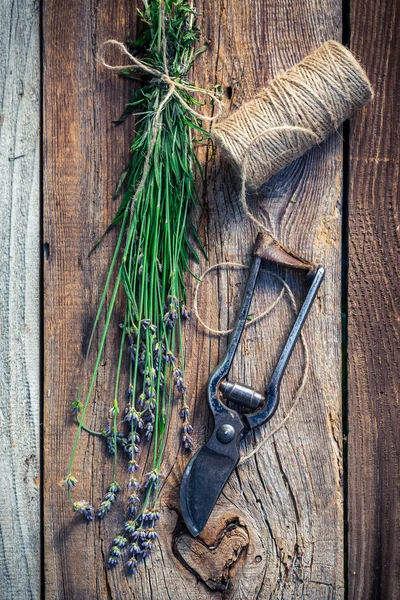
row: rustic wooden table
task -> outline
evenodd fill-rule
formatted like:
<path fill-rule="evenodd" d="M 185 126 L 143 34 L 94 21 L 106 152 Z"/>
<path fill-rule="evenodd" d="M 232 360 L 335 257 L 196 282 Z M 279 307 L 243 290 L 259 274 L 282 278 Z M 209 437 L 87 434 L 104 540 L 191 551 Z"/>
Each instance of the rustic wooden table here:
<path fill-rule="evenodd" d="M 194 541 L 183 527 L 178 500 L 179 482 L 187 460 L 171 442 L 166 460 L 158 550 L 133 579 L 120 570 L 109 571 L 103 566 L 112 537 L 124 520 L 119 510 L 107 520 L 86 525 L 73 516 L 61 485 L 76 429 L 67 414 L 83 371 L 83 352 L 115 237 L 111 233 L 90 260 L 87 253 L 114 213 L 113 187 L 129 153 L 133 123 L 116 128 L 110 123 L 122 110 L 132 85 L 100 67 L 96 58 L 101 42 L 111 37 L 122 40 L 137 27 L 135 0 L 67 1 L 1 0 L 1 179 L 0 400 L 0 481 L 4 492 L 0 512 L 0 596 L 2 600 L 164 599 L 309 599 L 396 600 L 400 597 L 399 414 L 399 181 L 400 3 L 395 0 L 318 1 L 314 0 L 218 0 L 197 5 L 209 47 L 197 62 L 194 77 L 201 87 L 223 86 L 225 109 L 235 108 L 278 73 L 292 65 L 328 38 L 344 40 L 363 63 L 375 89 L 375 101 L 335 135 L 270 181 L 263 195 L 251 200 L 258 217 L 267 221 L 284 244 L 326 267 L 326 278 L 305 328 L 311 359 L 310 375 L 303 395 L 281 428 L 305 365 L 301 345 L 297 347 L 284 378 L 281 405 L 274 419 L 243 448 L 244 453 L 277 428 L 253 459 L 234 472 L 203 534 Z M 239 208 L 237 179 L 220 156 L 203 156 L 209 159 L 198 226 L 211 258 L 194 268 L 197 275 L 218 261 L 246 262 L 257 231 Z M 234 368 L 234 379 L 264 388 L 294 317 L 284 301 L 267 319 L 247 329 Z M 197 447 L 205 441 L 212 425 L 205 401 L 206 380 L 226 347 L 226 339 L 209 336 L 193 317 L 186 329 L 187 374 Z M 244 272 L 221 270 L 210 276 L 200 295 L 200 313 L 212 326 L 225 329 L 232 325 L 243 288 Z M 85 494 L 97 503 L 109 482 L 111 464 L 92 460 L 99 440 L 83 436 L 76 461 Z M 109 340 L 99 374 L 91 425 L 101 429 L 107 416 L 111 394 L 110 364 L 115 358 L 115 345 Z M 256 313 L 277 294 L 277 286 L 263 275 L 251 310 Z M 304 293 L 299 278 L 289 277 L 299 301 Z M 179 425 L 177 416 L 171 426 L 172 438 Z M 193 279 L 187 279 L 192 301 Z"/>

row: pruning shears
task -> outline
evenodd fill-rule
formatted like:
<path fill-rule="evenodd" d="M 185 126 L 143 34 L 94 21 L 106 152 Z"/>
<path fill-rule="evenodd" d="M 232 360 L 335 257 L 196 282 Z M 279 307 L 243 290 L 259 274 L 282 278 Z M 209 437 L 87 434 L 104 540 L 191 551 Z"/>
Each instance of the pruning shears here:
<path fill-rule="evenodd" d="M 223 489 L 239 460 L 241 440 L 253 430 L 269 421 L 276 411 L 279 401 L 279 388 L 286 366 L 317 293 L 324 277 L 324 268 L 320 266 L 316 267 L 279 243 L 267 233 L 259 233 L 253 251 L 253 255 L 243 301 L 224 357 L 212 374 L 208 382 L 207 393 L 207 401 L 214 418 L 214 430 L 208 442 L 196 452 L 186 467 L 181 483 L 180 501 L 183 518 L 188 529 L 193 536 L 199 535 L 204 528 L 215 505 Z M 273 373 L 265 395 L 243 384 L 230 382 L 226 379 L 231 367 L 247 318 L 258 275 L 263 261 L 303 271 L 310 284 L 308 291 Z M 226 405 L 226 400 L 254 411 L 240 414 Z"/>

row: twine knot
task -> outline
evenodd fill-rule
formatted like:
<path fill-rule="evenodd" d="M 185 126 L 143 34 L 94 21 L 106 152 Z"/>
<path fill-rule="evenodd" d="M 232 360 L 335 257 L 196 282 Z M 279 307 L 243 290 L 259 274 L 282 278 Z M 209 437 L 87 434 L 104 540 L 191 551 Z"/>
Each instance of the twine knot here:
<path fill-rule="evenodd" d="M 200 120 L 211 122 L 219 117 L 222 109 L 222 105 L 221 101 L 217 96 L 209 90 L 197 87 L 183 81 L 177 77 L 172 77 L 169 73 L 166 49 L 166 40 L 165 31 L 163 31 L 162 39 L 163 49 L 163 70 L 157 69 L 146 64 L 131 53 L 123 43 L 113 39 L 109 39 L 102 44 L 99 54 L 99 61 L 106 69 L 121 71 L 125 69 L 138 69 L 164 82 L 169 89 L 166 98 L 168 99 L 173 95 L 188 112 Z M 217 115 L 208 116 L 195 111 L 184 99 L 179 91 L 184 91 L 196 94 L 202 94 L 210 98 L 217 109 Z M 130 60 L 130 64 L 112 65 L 107 62 L 104 57 L 105 48 L 113 46 L 119 49 Z"/>

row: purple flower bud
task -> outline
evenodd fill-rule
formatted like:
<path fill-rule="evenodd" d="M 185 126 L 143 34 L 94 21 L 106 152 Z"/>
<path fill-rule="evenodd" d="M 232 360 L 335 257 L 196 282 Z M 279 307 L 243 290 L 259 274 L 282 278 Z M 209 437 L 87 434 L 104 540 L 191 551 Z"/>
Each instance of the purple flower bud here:
<path fill-rule="evenodd" d="M 154 550 L 154 544 L 150 539 L 146 539 L 142 541 L 142 548 L 150 552 L 153 550 Z"/>
<path fill-rule="evenodd" d="M 138 544 L 135 543 L 128 546 L 128 550 L 129 554 L 136 555 L 141 553 L 141 550 Z"/>
<path fill-rule="evenodd" d="M 72 414 L 78 414 L 82 409 L 82 403 L 79 401 L 74 401 L 71 406 L 71 410 Z"/>
<path fill-rule="evenodd" d="M 150 319 L 143 319 L 141 322 L 141 329 L 144 331 L 146 331 L 149 327 L 151 324 L 151 323 Z"/>
<path fill-rule="evenodd" d="M 112 506 L 112 502 L 108 499 L 106 499 L 101 502 L 99 509 L 97 513 L 98 518 L 103 519 L 110 510 Z"/>
<path fill-rule="evenodd" d="M 136 473 L 134 472 L 140 469 L 140 468 L 135 459 L 131 459 L 128 464 L 128 470 L 132 473 Z"/>
<path fill-rule="evenodd" d="M 145 436 L 148 441 L 150 441 L 152 437 L 154 428 L 155 427 L 151 424 L 153 423 L 148 422 L 145 427 Z"/>
<path fill-rule="evenodd" d="M 82 501 L 74 502 L 73 505 L 73 510 L 78 513 L 83 515 L 88 521 L 92 521 L 94 517 L 94 507 L 84 500 L 80 500 Z"/>
<path fill-rule="evenodd" d="M 155 529 L 153 528 L 149 528 L 147 531 L 147 539 L 150 540 L 154 540 L 158 538 L 158 535 Z"/>
<path fill-rule="evenodd" d="M 190 422 L 184 421 L 182 428 L 182 432 L 190 435 L 193 431 L 193 427 L 188 423 Z"/>
<path fill-rule="evenodd" d="M 175 364 L 176 359 L 172 352 L 172 351 L 168 350 L 166 354 L 164 359 L 166 363 L 171 364 Z"/>
<path fill-rule="evenodd" d="M 188 319 L 190 318 L 190 314 L 186 306 L 184 305 L 182 305 L 181 308 L 181 315 L 184 319 Z"/>
<path fill-rule="evenodd" d="M 183 435 L 182 438 L 182 442 L 184 446 L 184 448 L 190 451 L 191 453 L 194 449 L 194 445 L 193 441 L 191 437 L 186 435 Z"/>
<path fill-rule="evenodd" d="M 113 539 L 113 546 L 115 546 L 119 548 L 123 548 L 126 546 L 127 542 L 127 538 L 121 535 L 120 535 Z"/>
<path fill-rule="evenodd" d="M 73 476 L 70 473 L 65 479 L 62 484 L 64 487 L 68 487 L 70 489 L 73 487 L 75 487 L 77 483 L 77 479 Z"/>
<path fill-rule="evenodd" d="M 113 493 L 117 493 L 121 490 L 121 486 L 115 481 L 111 483 L 109 487 L 109 491 Z"/>
<path fill-rule="evenodd" d="M 156 521 L 158 521 L 160 518 L 160 513 L 157 508 L 153 508 L 149 510 L 151 511 L 150 512 L 151 520 Z"/>
<path fill-rule="evenodd" d="M 132 535 L 132 538 L 134 533 L 135 535 L 136 530 L 136 525 L 135 521 L 126 521 L 124 527 L 125 531 Z"/>
<path fill-rule="evenodd" d="M 105 495 L 105 500 L 110 501 L 108 502 L 114 503 L 116 499 L 116 495 L 115 494 L 111 492 L 107 492 L 106 497 Z"/>
<path fill-rule="evenodd" d="M 139 481 L 137 481 L 133 476 L 129 481 L 127 485 L 128 490 L 129 489 L 133 488 L 134 489 L 139 490 L 141 486 L 140 485 Z"/>
<path fill-rule="evenodd" d="M 137 569 L 137 560 L 133 557 L 132 557 L 128 559 L 128 560 L 125 564 L 129 574 L 133 575 L 136 573 Z"/>
<path fill-rule="evenodd" d="M 152 484 L 156 487 L 157 487 L 159 481 L 160 475 L 160 474 L 157 469 L 153 469 L 152 471 L 145 474 L 144 476 L 146 480 L 145 484 L 145 488 Z"/>
<path fill-rule="evenodd" d="M 188 406 L 185 404 L 182 408 L 180 415 L 182 419 L 186 421 L 190 414 L 190 410 Z"/>

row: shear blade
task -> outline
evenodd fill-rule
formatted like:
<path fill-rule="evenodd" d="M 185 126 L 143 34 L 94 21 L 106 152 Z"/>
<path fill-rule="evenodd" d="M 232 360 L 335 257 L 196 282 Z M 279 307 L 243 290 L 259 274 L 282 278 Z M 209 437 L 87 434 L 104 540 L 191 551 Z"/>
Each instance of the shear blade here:
<path fill-rule="evenodd" d="M 180 499 L 182 514 L 186 525 L 191 534 L 196 537 L 204 528 L 219 496 L 237 462 L 237 458 L 225 453 L 220 453 L 206 445 L 201 448 L 193 457 L 188 464 L 184 473 L 181 484 Z"/>

